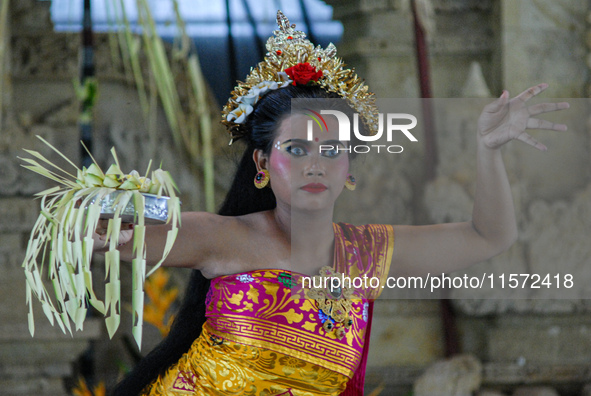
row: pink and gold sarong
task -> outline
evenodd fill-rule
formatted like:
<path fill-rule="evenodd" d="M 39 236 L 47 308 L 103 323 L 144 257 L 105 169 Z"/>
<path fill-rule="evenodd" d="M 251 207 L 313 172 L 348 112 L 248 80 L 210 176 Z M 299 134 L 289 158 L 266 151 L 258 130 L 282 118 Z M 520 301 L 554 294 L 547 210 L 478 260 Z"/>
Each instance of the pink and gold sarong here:
<path fill-rule="evenodd" d="M 353 377 L 363 356 L 368 320 L 368 301 L 378 297 L 381 287 L 355 291 L 355 298 L 351 300 L 347 331 L 340 338 L 335 331 L 328 331 L 324 323 L 331 319 L 319 309 L 315 300 L 305 298 L 301 287 L 301 276 L 293 272 L 281 270 L 258 270 L 251 272 L 224 276 L 212 279 L 207 301 L 207 319 L 201 335 L 179 361 L 146 389 L 146 395 L 310 395 L 337 395 L 344 391 L 348 380 Z M 335 223 L 335 270 L 350 277 L 377 277 L 382 283 L 388 275 L 394 241 L 392 226 L 377 225 L 356 226 Z"/>

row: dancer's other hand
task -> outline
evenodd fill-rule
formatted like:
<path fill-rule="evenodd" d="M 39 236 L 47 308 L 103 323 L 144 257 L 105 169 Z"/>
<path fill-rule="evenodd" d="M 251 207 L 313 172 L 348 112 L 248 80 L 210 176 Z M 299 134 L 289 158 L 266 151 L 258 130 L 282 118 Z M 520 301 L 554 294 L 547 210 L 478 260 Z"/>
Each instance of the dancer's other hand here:
<path fill-rule="evenodd" d="M 504 90 L 501 96 L 495 101 L 485 106 L 478 121 L 478 133 L 479 139 L 487 148 L 496 149 L 511 140 L 516 139 L 526 143 L 542 151 L 546 151 L 547 147 L 528 134 L 525 130 L 532 129 L 541 129 L 559 131 L 567 131 L 567 126 L 563 124 L 557 124 L 547 120 L 540 119 L 534 117 L 540 114 L 569 108 L 569 104 L 565 102 L 559 102 L 541 103 L 528 106 L 527 101 L 544 91 L 549 85 L 543 83 L 530 88 L 513 98 L 510 98 L 508 90 Z"/>

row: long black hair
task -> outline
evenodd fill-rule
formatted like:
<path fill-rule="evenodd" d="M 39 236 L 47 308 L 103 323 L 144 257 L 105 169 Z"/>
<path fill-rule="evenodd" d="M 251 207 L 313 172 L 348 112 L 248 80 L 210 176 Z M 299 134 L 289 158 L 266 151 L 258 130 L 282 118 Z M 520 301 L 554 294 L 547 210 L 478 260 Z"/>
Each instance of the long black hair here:
<path fill-rule="evenodd" d="M 329 99 L 340 98 L 337 94 L 330 93 L 316 86 L 289 85 L 289 86 L 269 92 L 256 104 L 245 125 L 246 135 L 243 139 L 246 144 L 246 149 L 239 164 L 231 187 L 218 213 L 224 216 L 237 216 L 274 209 L 276 205 L 275 196 L 270 188 L 256 189 L 253 182 L 257 170 L 253 158 L 254 150 L 260 149 L 269 154 L 272 147 L 274 136 L 279 124 L 291 111 L 292 99 Z M 118 396 L 138 395 L 149 384 L 180 359 L 183 354 L 189 350 L 192 344 L 199 336 L 206 319 L 205 314 L 205 301 L 210 283 L 198 270 L 193 270 L 189 281 L 182 304 L 174 320 L 169 333 L 148 355 L 139 362 L 130 374 L 118 385 L 111 395 Z"/>

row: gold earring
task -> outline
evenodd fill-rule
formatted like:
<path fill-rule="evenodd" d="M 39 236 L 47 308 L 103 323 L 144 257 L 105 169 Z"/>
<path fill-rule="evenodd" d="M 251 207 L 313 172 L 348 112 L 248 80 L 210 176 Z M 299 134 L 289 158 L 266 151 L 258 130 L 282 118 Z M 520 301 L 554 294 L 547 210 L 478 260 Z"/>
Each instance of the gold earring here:
<path fill-rule="evenodd" d="M 352 191 L 355 190 L 356 186 L 356 181 L 354 177 L 350 174 L 348 174 L 348 175 L 345 182 L 345 186 L 348 190 Z"/>
<path fill-rule="evenodd" d="M 254 180 L 255 187 L 258 189 L 262 189 L 267 186 L 268 182 L 269 184 L 270 176 L 266 169 L 263 169 L 257 173 Z"/>

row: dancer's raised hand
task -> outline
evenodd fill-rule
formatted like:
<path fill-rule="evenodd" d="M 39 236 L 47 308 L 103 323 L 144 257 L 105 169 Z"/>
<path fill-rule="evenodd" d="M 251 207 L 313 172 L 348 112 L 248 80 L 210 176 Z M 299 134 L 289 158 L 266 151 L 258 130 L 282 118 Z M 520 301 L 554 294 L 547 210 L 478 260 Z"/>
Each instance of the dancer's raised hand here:
<path fill-rule="evenodd" d="M 495 149 L 514 139 L 520 140 L 542 151 L 547 150 L 546 146 L 539 142 L 526 132 L 527 129 L 541 129 L 559 131 L 566 131 L 567 127 L 563 124 L 557 124 L 547 120 L 540 119 L 534 117 L 540 114 L 569 108 L 569 104 L 565 102 L 559 102 L 541 103 L 528 106 L 527 102 L 532 98 L 545 90 L 549 85 L 543 83 L 530 88 L 513 98 L 509 97 L 509 92 L 505 90 L 499 98 L 485 107 L 478 121 L 478 136 L 486 148 Z"/>

